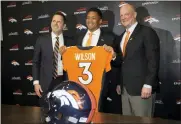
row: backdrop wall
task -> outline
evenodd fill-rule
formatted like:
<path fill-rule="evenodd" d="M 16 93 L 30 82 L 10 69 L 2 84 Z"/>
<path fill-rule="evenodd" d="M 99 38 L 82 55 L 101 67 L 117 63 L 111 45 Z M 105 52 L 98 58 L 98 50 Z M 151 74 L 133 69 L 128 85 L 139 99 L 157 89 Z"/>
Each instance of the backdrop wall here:
<path fill-rule="evenodd" d="M 50 23 L 52 14 L 57 11 L 63 11 L 68 19 L 67 26 L 64 30 L 64 34 L 73 36 L 79 32 L 86 29 L 85 20 L 87 10 L 92 7 L 99 7 L 103 13 L 103 21 L 101 28 L 106 31 L 112 31 L 119 36 L 124 30 L 120 23 L 119 8 L 120 1 L 107 1 L 105 2 L 101 1 L 83 2 L 85 1 L 77 2 L 78 1 L 72 2 L 68 1 L 66 2 L 34 1 L 18 2 L 12 1 L 14 2 L 2 2 L 2 27 L 3 31 L 2 52 L 2 103 L 9 104 L 31 105 L 34 106 L 38 105 L 38 100 L 35 95 L 32 83 L 32 60 L 34 47 L 37 37 L 41 34 L 52 32 L 50 30 Z M 156 103 L 155 116 L 173 119 L 181 119 L 180 115 L 181 99 L 181 92 L 180 85 L 181 87 L 180 68 L 180 21 L 180 2 L 158 2 L 160 1 L 150 2 L 145 1 L 135 2 L 130 2 L 135 6 L 138 13 L 137 20 L 144 25 L 151 26 L 157 33 L 160 39 L 161 55 L 159 75 L 160 81 L 160 93 L 157 94 Z M 120 104 L 120 98 L 115 91 L 115 81 L 112 82 L 112 91 L 110 95 L 111 100 L 106 103 L 111 110 L 108 112 L 121 113 Z"/>

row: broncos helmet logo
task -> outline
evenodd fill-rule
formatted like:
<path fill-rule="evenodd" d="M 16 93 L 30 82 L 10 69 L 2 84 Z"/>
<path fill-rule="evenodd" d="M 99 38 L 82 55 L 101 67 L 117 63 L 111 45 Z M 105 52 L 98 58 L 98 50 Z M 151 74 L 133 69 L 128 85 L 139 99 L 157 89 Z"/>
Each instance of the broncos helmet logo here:
<path fill-rule="evenodd" d="M 81 98 L 77 92 L 73 90 L 67 90 L 69 91 L 63 90 L 57 90 L 52 92 L 52 97 L 55 97 L 60 100 L 61 105 L 60 105 L 61 107 L 65 105 L 71 106 L 76 109 L 83 109 L 83 105 L 81 104 L 85 103 L 81 100 Z M 46 96 L 49 98 L 51 93 L 50 93 Z"/>
<path fill-rule="evenodd" d="M 49 124 L 55 124 L 53 123 L 60 124 L 66 124 L 90 123 L 92 119 L 97 106 L 95 97 L 94 96 L 92 92 L 85 86 L 81 84 L 71 81 L 63 81 L 62 83 L 57 86 L 53 89 L 48 92 L 48 93 L 43 95 L 42 103 L 40 103 L 43 108 L 42 111 L 43 112 L 42 119 Z"/>

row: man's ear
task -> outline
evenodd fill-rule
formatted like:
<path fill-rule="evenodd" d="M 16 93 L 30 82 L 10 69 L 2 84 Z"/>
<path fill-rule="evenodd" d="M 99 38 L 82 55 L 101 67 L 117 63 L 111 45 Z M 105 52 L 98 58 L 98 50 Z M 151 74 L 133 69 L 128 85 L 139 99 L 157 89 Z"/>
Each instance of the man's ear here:
<path fill-rule="evenodd" d="M 100 19 L 99 23 L 101 26 L 102 22 L 102 19 Z"/>

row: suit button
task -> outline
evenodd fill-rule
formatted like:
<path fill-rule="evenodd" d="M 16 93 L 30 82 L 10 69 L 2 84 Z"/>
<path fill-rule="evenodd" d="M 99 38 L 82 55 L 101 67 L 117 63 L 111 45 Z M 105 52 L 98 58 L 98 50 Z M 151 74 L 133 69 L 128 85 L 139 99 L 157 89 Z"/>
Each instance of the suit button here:
<path fill-rule="evenodd" d="M 122 63 L 124 64 L 124 60 Z"/>

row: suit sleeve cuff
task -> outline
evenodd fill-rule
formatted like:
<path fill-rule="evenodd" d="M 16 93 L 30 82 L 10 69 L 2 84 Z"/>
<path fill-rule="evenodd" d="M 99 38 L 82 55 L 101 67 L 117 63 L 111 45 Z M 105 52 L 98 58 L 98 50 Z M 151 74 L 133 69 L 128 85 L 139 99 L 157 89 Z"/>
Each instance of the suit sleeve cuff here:
<path fill-rule="evenodd" d="M 39 80 L 35 80 L 33 83 L 34 84 L 32 85 L 39 84 Z"/>
<path fill-rule="evenodd" d="M 116 58 L 116 54 L 115 52 L 115 57 L 111 59 L 114 61 Z"/>
<path fill-rule="evenodd" d="M 113 62 L 116 58 L 116 55 L 113 59 L 112 57 Z"/>

